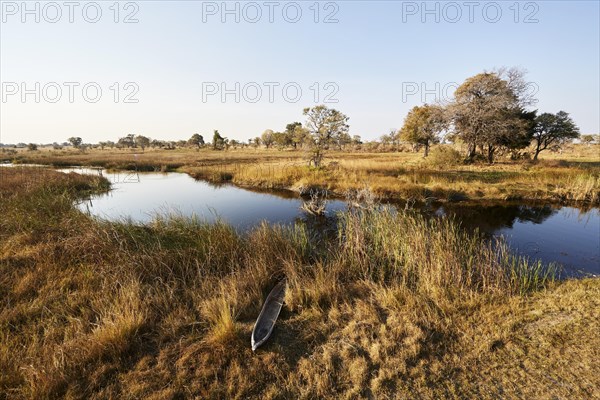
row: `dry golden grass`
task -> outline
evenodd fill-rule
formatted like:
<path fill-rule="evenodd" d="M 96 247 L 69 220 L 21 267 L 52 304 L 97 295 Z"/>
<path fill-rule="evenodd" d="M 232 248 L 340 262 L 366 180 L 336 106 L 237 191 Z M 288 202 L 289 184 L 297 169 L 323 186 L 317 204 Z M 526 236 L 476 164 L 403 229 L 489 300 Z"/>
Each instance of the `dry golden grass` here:
<path fill-rule="evenodd" d="M 573 202 L 600 204 L 600 145 L 571 145 L 561 154 L 542 152 L 540 163 L 516 162 L 500 157 L 494 165 L 480 164 L 471 165 L 437 164 L 422 159 L 421 154 L 405 152 L 372 153 L 328 151 L 323 169 L 308 169 L 304 151 L 252 149 L 242 149 L 223 151 L 181 149 L 177 150 L 150 150 L 137 154 L 130 150 L 92 150 L 85 153 L 71 150 L 56 151 L 20 152 L 15 161 L 61 166 L 72 165 L 87 165 L 121 169 L 136 169 L 144 171 L 183 171 L 197 178 L 218 182 L 228 181 L 240 186 L 256 188 L 297 190 L 313 187 L 323 188 L 342 196 L 347 190 L 367 187 L 381 198 L 449 201 L 512 200 L 541 200 L 566 203 Z"/>
<path fill-rule="evenodd" d="M 265 224 L 242 236 L 224 223 L 208 224 L 194 219 L 163 217 L 146 226 L 96 221 L 74 209 L 71 202 L 84 191 L 104 189 L 101 178 L 33 169 L 2 168 L 0 176 L 0 272 L 0 398 L 136 398 L 163 399 L 186 398 L 484 398 L 599 398 L 600 279 L 554 282 L 543 266 L 511 256 L 500 243 L 495 249 L 447 221 L 428 221 L 416 215 L 373 210 L 356 210 L 343 216 L 336 239 L 317 245 L 303 226 L 288 228 Z M 270 288 L 283 274 L 289 280 L 285 306 L 271 341 L 254 354 L 249 343 L 251 327 Z"/>

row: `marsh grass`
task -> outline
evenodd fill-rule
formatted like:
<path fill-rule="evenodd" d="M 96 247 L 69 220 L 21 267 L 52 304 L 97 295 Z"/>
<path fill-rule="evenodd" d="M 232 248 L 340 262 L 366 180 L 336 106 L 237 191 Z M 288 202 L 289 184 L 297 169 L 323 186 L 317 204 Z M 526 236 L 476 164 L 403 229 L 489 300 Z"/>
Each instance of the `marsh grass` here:
<path fill-rule="evenodd" d="M 387 206 L 374 210 L 358 210 L 340 215 L 339 241 L 339 259 L 345 270 L 356 273 L 355 279 L 364 279 L 385 282 L 394 282 L 420 292 L 445 295 L 490 292 L 523 294 L 546 287 L 555 279 L 555 269 L 551 266 L 545 266 L 538 262 L 531 262 L 525 258 L 512 255 L 506 243 L 500 240 L 492 242 L 483 240 L 478 233 L 466 233 L 453 219 L 427 219 L 420 214 L 403 211 L 397 212 Z"/>
<path fill-rule="evenodd" d="M 223 222 L 208 223 L 198 219 L 164 215 L 145 225 L 94 220 L 73 208 L 73 202 L 90 190 L 104 190 L 106 183 L 102 178 L 46 171 L 6 169 L 0 183 L 0 293 L 0 397 L 9 398 L 394 398 L 595 397 L 600 386 L 597 359 L 600 300 L 599 280 L 555 282 L 552 268 L 511 255 L 503 243 L 490 244 L 477 235 L 465 232 L 452 219 L 427 220 L 416 214 L 375 207 L 356 208 L 341 215 L 337 238 L 317 247 L 305 226 L 261 225 L 242 235 Z M 271 340 L 256 355 L 249 349 L 251 327 L 268 292 L 283 275 L 287 278 L 286 304 Z"/>
<path fill-rule="evenodd" d="M 546 153 L 538 163 L 500 159 L 494 165 L 480 164 L 463 165 L 459 160 L 457 149 L 445 145 L 433 147 L 431 156 L 424 160 L 421 154 L 408 152 L 389 152 L 381 153 L 353 151 L 328 151 L 326 167 L 317 169 L 308 167 L 302 151 L 288 151 L 257 149 L 242 149 L 223 151 L 181 149 L 177 150 L 148 150 L 142 153 L 129 150 L 95 150 L 84 153 L 73 151 L 55 151 L 23 152 L 11 157 L 12 161 L 62 166 L 83 165 L 142 171 L 179 171 L 188 173 L 193 177 L 217 183 L 228 182 L 245 187 L 298 191 L 302 188 L 324 189 L 341 198 L 349 190 L 361 189 L 366 186 L 381 198 L 425 201 L 434 198 L 439 201 L 518 200 L 542 200 L 560 203 L 574 202 L 600 205 L 600 146 L 569 145 L 562 154 Z"/>

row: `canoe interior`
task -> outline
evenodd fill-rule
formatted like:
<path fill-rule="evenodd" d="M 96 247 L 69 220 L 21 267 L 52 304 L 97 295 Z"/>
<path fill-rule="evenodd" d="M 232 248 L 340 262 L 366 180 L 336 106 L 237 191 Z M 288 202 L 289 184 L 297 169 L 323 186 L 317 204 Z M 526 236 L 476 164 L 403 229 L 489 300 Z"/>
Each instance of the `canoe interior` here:
<path fill-rule="evenodd" d="M 254 350 L 269 338 L 280 313 L 284 299 L 286 284 L 285 280 L 282 280 L 273 288 L 265 301 L 263 307 L 254 327 L 251 340 L 253 349 Z"/>

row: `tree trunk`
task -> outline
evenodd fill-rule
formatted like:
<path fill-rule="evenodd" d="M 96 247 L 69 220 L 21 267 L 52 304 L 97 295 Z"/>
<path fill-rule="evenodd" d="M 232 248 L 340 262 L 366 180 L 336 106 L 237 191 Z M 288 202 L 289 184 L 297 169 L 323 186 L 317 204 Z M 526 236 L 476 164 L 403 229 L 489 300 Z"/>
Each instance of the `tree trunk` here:
<path fill-rule="evenodd" d="M 428 142 L 426 144 L 425 142 L 424 158 L 426 158 L 429 154 L 429 148 L 430 146 Z"/>
<path fill-rule="evenodd" d="M 488 145 L 488 162 L 489 164 L 493 164 L 494 152 L 495 150 L 493 146 L 492 145 Z"/>
<path fill-rule="evenodd" d="M 539 153 L 543 150 L 541 147 L 541 141 L 539 140 L 537 140 L 535 153 L 533 159 L 533 161 L 537 161 Z"/>
<path fill-rule="evenodd" d="M 470 144 L 469 147 L 468 151 L 467 158 L 470 162 L 472 162 L 475 156 L 476 152 L 476 145 L 474 144 Z"/>

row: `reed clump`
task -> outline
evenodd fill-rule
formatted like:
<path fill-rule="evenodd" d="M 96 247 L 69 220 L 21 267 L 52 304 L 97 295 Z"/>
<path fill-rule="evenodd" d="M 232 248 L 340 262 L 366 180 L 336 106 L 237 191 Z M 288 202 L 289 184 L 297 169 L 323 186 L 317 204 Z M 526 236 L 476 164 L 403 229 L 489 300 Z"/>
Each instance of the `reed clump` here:
<path fill-rule="evenodd" d="M 446 295 L 471 293 L 475 292 L 521 294 L 543 288 L 550 284 L 556 275 L 556 267 L 544 266 L 525 258 L 512 255 L 503 240 L 485 241 L 477 234 L 467 233 L 452 219 L 426 219 L 423 215 L 410 212 L 398 212 L 386 206 L 375 210 L 356 210 L 342 215 L 339 231 L 339 262 L 343 264 L 345 270 L 355 274 L 354 279 L 365 279 L 373 281 L 394 282 L 420 292 Z"/>
<path fill-rule="evenodd" d="M 600 385 L 597 355 L 600 314 L 600 284 L 597 279 L 556 281 L 552 267 L 511 255 L 504 243 L 489 243 L 476 234 L 464 232 L 452 219 L 428 220 L 409 211 L 397 212 L 368 203 L 341 215 L 337 236 L 319 244 L 305 225 L 283 226 L 263 224 L 242 235 L 223 222 L 208 223 L 198 219 L 164 215 L 146 225 L 95 220 L 73 208 L 73 202 L 91 190 L 106 190 L 103 178 L 43 171 L 44 179 L 36 179 L 37 169 L 5 170 L 0 183 L 0 230 L 0 398 L 330 398 L 407 397 L 430 398 L 565 397 L 594 398 Z M 287 279 L 286 303 L 271 340 L 254 355 L 248 341 L 254 321 L 269 290 L 284 275 Z"/>

